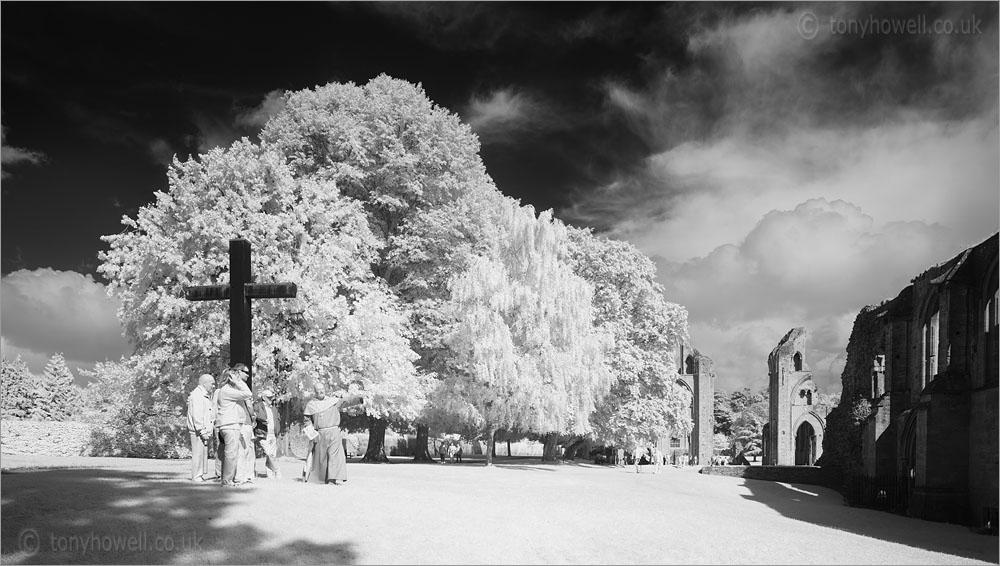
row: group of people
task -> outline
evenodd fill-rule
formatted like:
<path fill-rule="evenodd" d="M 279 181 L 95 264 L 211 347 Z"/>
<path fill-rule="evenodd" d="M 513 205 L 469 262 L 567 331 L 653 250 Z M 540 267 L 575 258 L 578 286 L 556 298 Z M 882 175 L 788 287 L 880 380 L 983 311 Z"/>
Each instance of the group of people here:
<path fill-rule="evenodd" d="M 639 465 L 652 465 L 656 467 L 654 473 L 659 473 L 661 464 L 666 464 L 666 458 L 659 448 L 654 445 L 649 445 L 644 448 L 638 447 L 631 451 L 627 451 L 620 447 L 615 449 L 614 454 L 614 465 L 623 467 L 627 465 L 634 465 L 637 473 L 640 471 Z"/>
<path fill-rule="evenodd" d="M 223 487 L 248 486 L 256 479 L 256 446 L 264 455 L 267 478 L 281 478 L 277 457 L 277 436 L 280 431 L 280 422 L 274 403 L 274 392 L 267 389 L 260 391 L 256 401 L 249 385 L 249 370 L 245 364 L 237 363 L 223 372 L 218 381 L 210 374 L 200 375 L 197 387 L 188 395 L 188 424 L 192 453 L 191 480 L 200 482 L 220 480 Z M 341 408 L 362 401 L 358 394 L 338 398 L 328 397 L 324 385 L 318 380 L 314 387 L 314 397 L 305 405 L 305 432 L 310 439 L 309 453 L 302 475 L 303 481 L 338 484 L 346 482 L 346 459 L 339 425 Z M 216 449 L 215 474 L 209 476 L 208 450 L 214 442 Z"/>

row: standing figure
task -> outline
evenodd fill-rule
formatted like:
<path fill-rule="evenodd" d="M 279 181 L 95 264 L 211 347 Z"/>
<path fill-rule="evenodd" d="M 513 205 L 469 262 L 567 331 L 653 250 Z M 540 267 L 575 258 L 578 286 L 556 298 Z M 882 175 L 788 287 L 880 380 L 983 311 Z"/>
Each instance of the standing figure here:
<path fill-rule="evenodd" d="M 312 425 L 318 434 L 312 444 L 312 465 L 306 481 L 323 484 L 332 483 L 337 485 L 346 481 L 346 460 L 340 427 L 340 410 L 344 407 L 358 403 L 362 400 L 361 396 L 356 394 L 340 398 L 326 397 L 325 385 L 318 380 L 314 386 L 314 397 L 306 405 L 304 412 L 307 425 Z"/>
<path fill-rule="evenodd" d="M 241 411 L 244 417 L 240 427 L 240 437 L 239 452 L 237 457 L 236 474 L 235 478 L 238 485 L 253 483 L 255 476 L 256 458 L 253 425 L 252 394 L 251 397 L 243 401 Z M 245 384 L 250 379 L 249 370 L 245 364 L 238 363 L 233 366 L 232 371 L 237 372 Z"/>
<path fill-rule="evenodd" d="M 215 387 L 214 378 L 208 374 L 204 374 L 199 377 L 198 385 L 189 395 L 187 404 L 188 420 L 188 428 L 191 442 L 192 460 L 192 481 L 206 481 L 208 472 L 208 449 L 214 433 L 215 409 L 211 395 Z"/>
<path fill-rule="evenodd" d="M 226 372 L 226 379 L 223 385 L 217 390 L 217 398 L 216 427 L 219 432 L 220 445 L 218 449 L 222 460 L 221 471 L 221 482 L 223 486 L 238 485 L 237 478 L 237 468 L 240 464 L 242 440 L 242 425 L 250 420 L 245 402 L 252 398 L 252 394 L 239 370 L 234 367 Z"/>
<path fill-rule="evenodd" d="M 254 410 L 256 425 L 254 431 L 255 436 L 265 456 L 265 469 L 269 478 L 280 478 L 280 472 L 277 461 L 277 447 L 276 436 L 279 431 L 279 423 L 273 403 L 273 394 L 272 390 L 265 389 L 260 394 L 261 399 L 254 405 Z"/>

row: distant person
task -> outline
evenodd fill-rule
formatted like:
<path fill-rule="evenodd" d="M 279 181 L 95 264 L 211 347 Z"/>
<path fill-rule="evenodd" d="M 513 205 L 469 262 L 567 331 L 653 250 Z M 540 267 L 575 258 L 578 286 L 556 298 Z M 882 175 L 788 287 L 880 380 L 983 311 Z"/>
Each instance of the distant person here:
<path fill-rule="evenodd" d="M 279 423 L 276 410 L 273 405 L 274 395 L 271 390 L 265 389 L 260 394 L 260 399 L 254 406 L 255 424 L 254 434 L 264 454 L 265 460 L 265 470 L 269 478 L 280 478 L 281 476 L 277 461 L 277 444 L 276 437 L 279 432 Z"/>
<path fill-rule="evenodd" d="M 188 426 L 191 441 L 192 463 L 192 481 L 206 481 L 208 477 L 208 450 L 213 438 L 214 432 L 215 410 L 212 400 L 212 393 L 215 388 L 214 377 L 208 374 L 202 374 L 198 380 L 198 384 L 189 394 L 187 402 Z"/>
<path fill-rule="evenodd" d="M 237 469 L 241 457 L 242 433 L 243 424 L 249 420 L 249 416 L 245 402 L 252 398 L 252 393 L 246 383 L 241 371 L 234 367 L 225 372 L 226 379 L 217 392 L 216 426 L 219 431 L 220 446 L 219 451 L 222 463 L 221 468 L 221 482 L 223 486 L 233 486 L 238 485 L 237 480 Z"/>
<path fill-rule="evenodd" d="M 312 464 L 308 474 L 307 481 L 314 483 L 339 485 L 347 481 L 346 460 L 340 427 L 340 412 L 342 408 L 361 402 L 363 398 L 357 394 L 347 394 L 341 398 L 327 397 L 324 383 L 317 381 L 314 386 L 314 396 L 306 405 L 304 412 L 307 426 L 312 426 L 318 434 L 312 444 Z"/>

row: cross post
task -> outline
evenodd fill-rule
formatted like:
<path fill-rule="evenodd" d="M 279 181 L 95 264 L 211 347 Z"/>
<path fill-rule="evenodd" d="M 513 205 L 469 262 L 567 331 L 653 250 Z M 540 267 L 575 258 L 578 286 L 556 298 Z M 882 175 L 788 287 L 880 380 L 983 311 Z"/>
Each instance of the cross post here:
<path fill-rule="evenodd" d="M 293 283 L 251 284 L 251 247 L 248 241 L 240 238 L 230 240 L 229 245 L 230 273 L 230 283 L 226 285 L 186 286 L 184 290 L 186 299 L 193 301 L 228 300 L 230 309 L 230 366 L 240 363 L 245 364 L 251 373 L 247 385 L 252 388 L 252 379 L 253 371 L 252 356 L 251 299 L 266 298 L 295 298 L 297 294 L 297 286 Z"/>

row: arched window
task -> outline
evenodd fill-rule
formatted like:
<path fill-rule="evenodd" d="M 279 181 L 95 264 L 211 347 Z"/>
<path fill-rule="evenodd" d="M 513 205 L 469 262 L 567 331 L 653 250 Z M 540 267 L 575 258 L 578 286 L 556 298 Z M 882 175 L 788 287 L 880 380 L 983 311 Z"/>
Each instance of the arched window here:
<path fill-rule="evenodd" d="M 936 305 L 932 314 L 926 321 L 923 327 L 923 337 L 922 341 L 924 357 L 924 362 L 923 366 L 921 388 L 925 387 L 929 381 L 931 381 L 938 372 L 939 327 L 940 317 L 940 313 Z"/>
<path fill-rule="evenodd" d="M 812 391 L 807 389 L 806 394 L 806 404 L 811 406 L 812 402 Z"/>
<path fill-rule="evenodd" d="M 986 384 L 996 384 L 1000 375 L 998 368 L 998 329 L 1000 314 L 1000 289 L 994 289 L 992 296 L 987 302 L 985 309 L 984 318 L 985 357 L 986 379 Z M 992 275 L 992 282 L 996 285 L 996 271 Z"/>
<path fill-rule="evenodd" d="M 693 375 L 695 372 L 695 367 L 694 360 L 693 356 L 688 356 L 685 361 L 685 374 L 689 375 Z"/>
<path fill-rule="evenodd" d="M 802 371 L 802 353 L 798 352 L 793 356 L 794 366 L 794 371 Z"/>

